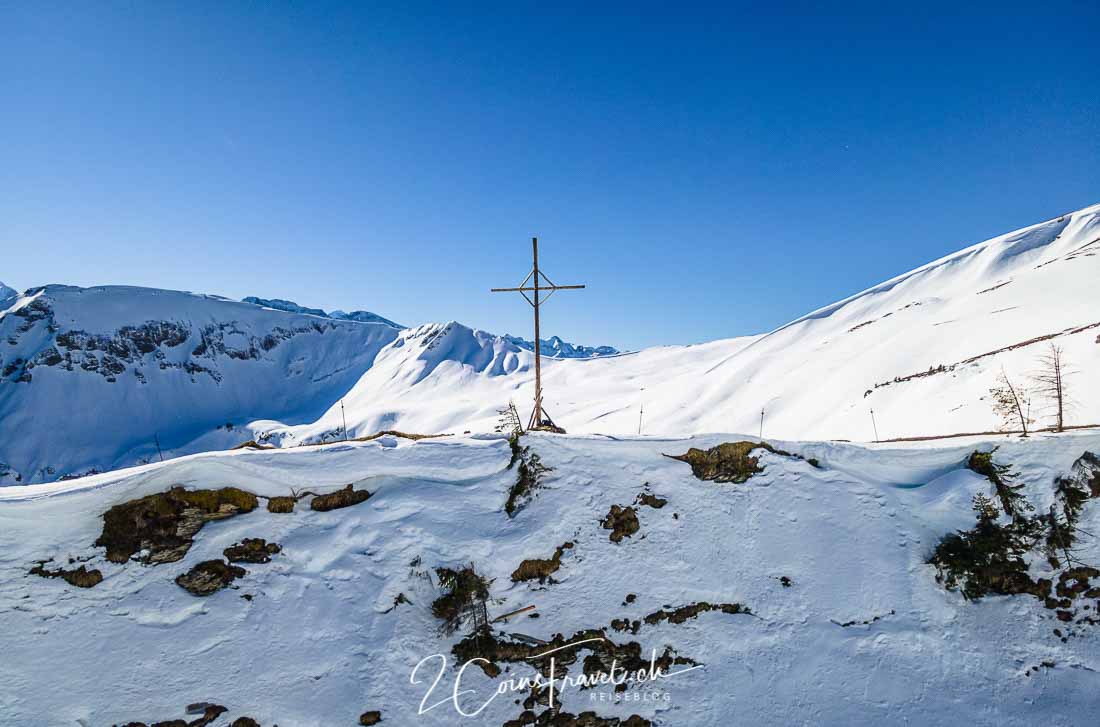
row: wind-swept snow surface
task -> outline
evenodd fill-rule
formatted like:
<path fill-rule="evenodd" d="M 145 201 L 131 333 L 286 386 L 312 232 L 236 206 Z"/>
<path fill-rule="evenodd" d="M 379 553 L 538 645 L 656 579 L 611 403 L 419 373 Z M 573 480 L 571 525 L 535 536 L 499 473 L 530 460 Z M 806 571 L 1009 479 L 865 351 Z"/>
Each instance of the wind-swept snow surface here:
<path fill-rule="evenodd" d="M 449 701 L 418 716 L 440 662 L 430 658 L 410 682 L 415 665 L 437 653 L 449 661 L 426 704 L 448 699 L 460 678 L 462 708 L 471 713 L 490 698 L 502 679 L 534 676 L 531 665 L 514 661 L 495 679 L 473 666 L 460 674 L 450 649 L 464 634 L 442 635 L 430 604 L 441 595 L 434 568 L 470 564 L 490 580 L 490 616 L 534 605 L 539 618 L 521 614 L 495 629 L 541 639 L 600 628 L 616 645 L 636 641 L 644 657 L 670 649 L 701 667 L 625 691 L 618 702 L 611 688 L 565 689 L 555 699 L 568 711 L 623 717 L 636 713 L 660 726 L 791 725 L 1081 725 L 1093 720 L 1100 677 L 1100 626 L 1062 623 L 1032 595 L 989 597 L 972 603 L 938 585 L 925 559 L 941 535 L 974 524 L 969 502 L 975 493 L 991 494 L 990 482 L 963 467 L 969 452 L 999 444 L 995 460 L 1015 466 L 1026 495 L 1041 513 L 1053 502 L 1053 483 L 1087 450 L 1100 451 L 1100 435 L 1065 434 L 930 447 L 772 442 L 803 459 L 758 451 L 763 472 L 738 485 L 701 481 L 681 462 L 663 456 L 736 439 L 724 436 L 664 440 L 532 435 L 521 440 L 549 469 L 527 504 L 510 518 L 502 508 L 516 474 L 505 439 L 380 440 L 302 449 L 209 453 L 75 481 L 0 489 L 0 723 L 7 725 L 108 725 L 182 718 L 185 705 L 206 700 L 228 707 L 222 726 L 245 714 L 265 725 L 354 725 L 362 712 L 378 709 L 387 725 L 500 725 L 521 715 L 524 692 L 496 697 L 476 718 L 460 719 Z M 289 515 L 263 509 L 205 525 L 182 561 L 155 566 L 108 562 L 94 543 L 109 507 L 180 484 L 190 488 L 234 486 L 265 495 L 330 491 L 349 483 L 374 493 L 361 505 L 325 512 L 310 511 L 307 498 Z M 244 538 L 263 538 L 283 547 L 268 564 L 248 564 L 232 587 L 199 599 L 173 583 L 174 578 Z M 83 566 L 103 570 L 103 582 L 88 590 L 26 573 L 37 560 L 53 558 L 46 568 Z M 552 582 L 512 582 L 511 574 L 524 559 L 548 559 L 567 542 Z M 702 602 L 747 606 L 748 613 L 702 612 L 679 623 L 644 616 Z M 616 543 L 601 523 L 613 505 L 635 508 L 639 528 Z M 1100 534 L 1100 504 L 1090 500 L 1081 512 L 1080 530 Z M 1085 563 L 1100 563 L 1098 540 L 1084 536 L 1076 555 Z M 635 632 L 611 628 L 616 619 L 641 622 Z M 645 492 L 667 501 L 660 507 L 638 502 Z M 1030 564 L 1036 576 L 1050 569 L 1038 556 Z"/>

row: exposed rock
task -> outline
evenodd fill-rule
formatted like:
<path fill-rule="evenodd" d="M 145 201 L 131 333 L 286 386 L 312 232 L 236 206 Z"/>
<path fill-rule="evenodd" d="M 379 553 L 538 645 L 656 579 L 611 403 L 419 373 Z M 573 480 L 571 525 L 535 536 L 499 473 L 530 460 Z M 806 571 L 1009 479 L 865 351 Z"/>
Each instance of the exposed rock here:
<path fill-rule="evenodd" d="M 257 505 L 257 498 L 251 493 L 231 487 L 214 490 L 187 490 L 177 486 L 167 492 L 150 495 L 113 506 L 103 515 L 104 529 L 94 545 L 107 548 L 106 557 L 112 562 L 123 563 L 140 551 L 147 551 L 142 561 L 150 565 L 181 560 L 191 547 L 193 537 L 207 522 L 223 519 L 253 510 Z"/>
<path fill-rule="evenodd" d="M 607 516 L 601 523 L 603 528 L 612 530 L 609 536 L 610 541 L 618 543 L 625 537 L 629 537 L 638 531 L 640 527 L 635 508 L 630 506 L 624 507 L 617 505 L 612 505 Z"/>
<path fill-rule="evenodd" d="M 207 596 L 227 586 L 236 579 L 244 576 L 247 572 L 241 567 L 228 564 L 221 560 L 207 560 L 199 563 L 186 573 L 182 574 L 174 580 L 177 584 L 195 596 Z"/>
<path fill-rule="evenodd" d="M 311 509 L 315 511 L 327 511 L 352 506 L 365 501 L 371 497 L 371 493 L 366 490 L 355 490 L 350 483 L 344 488 L 332 493 L 315 496 L 310 503 Z"/>
<path fill-rule="evenodd" d="M 39 563 L 28 572 L 31 574 L 46 578 L 61 578 L 74 587 L 91 588 L 99 584 L 103 579 L 101 571 L 97 569 L 89 570 L 83 564 L 79 568 L 67 570 L 63 569 L 51 570 L 45 570 L 45 563 Z"/>
<path fill-rule="evenodd" d="M 238 718 L 231 723 L 230 727 L 261 727 L 260 723 L 249 717 L 243 716 Z"/>
<path fill-rule="evenodd" d="M 260 564 L 269 562 L 271 556 L 280 552 L 282 547 L 275 543 L 267 543 L 265 539 L 255 538 L 245 538 L 241 542 L 227 548 L 223 552 L 224 556 L 231 562 L 243 562 Z"/>
<path fill-rule="evenodd" d="M 379 724 L 382 721 L 381 712 L 376 710 L 372 711 L 367 711 L 360 715 L 358 725 L 368 726 Z"/>
<path fill-rule="evenodd" d="M 553 581 L 550 576 L 560 568 L 561 560 L 564 551 L 574 547 L 573 542 L 566 542 L 556 548 L 554 556 L 550 559 L 530 559 L 522 561 L 511 575 L 511 581 L 517 582 L 537 579 L 540 583 L 544 583 L 548 580 Z"/>

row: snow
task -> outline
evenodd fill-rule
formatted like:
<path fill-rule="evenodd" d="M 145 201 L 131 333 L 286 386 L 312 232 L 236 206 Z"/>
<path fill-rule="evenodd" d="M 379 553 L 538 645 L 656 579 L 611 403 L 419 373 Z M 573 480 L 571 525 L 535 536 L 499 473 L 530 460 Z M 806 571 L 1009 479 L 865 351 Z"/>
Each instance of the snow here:
<path fill-rule="evenodd" d="M 664 346 L 621 355 L 574 360 L 543 357 L 544 404 L 556 422 L 571 432 L 637 434 L 641 414 L 643 433 L 670 435 L 728 430 L 758 432 L 761 410 L 765 410 L 764 435 L 795 439 L 875 440 L 871 408 L 882 439 L 996 430 L 999 424 L 988 402 L 988 393 L 1002 367 L 1019 383 L 1024 383 L 1049 341 L 1039 341 L 995 354 L 998 350 L 1051 334 L 1077 372 L 1095 371 L 1100 365 L 1100 320 L 1095 283 L 1100 275 L 1100 204 L 980 243 L 811 313 L 769 333 L 689 346 Z M 526 415 L 535 389 L 531 354 L 452 323 L 449 336 L 482 343 L 450 350 L 445 359 L 424 350 L 431 329 L 421 328 L 388 347 L 344 399 L 348 428 L 363 433 L 389 428 L 425 432 L 491 431 L 500 409 L 513 399 Z M 1066 380 L 1076 404 L 1072 421 L 1081 425 L 1100 423 L 1100 379 L 1081 373 Z M 341 412 L 334 406 L 315 423 L 280 429 L 287 442 L 307 441 L 333 426 Z M 507 350 L 510 364 L 503 370 L 481 364 Z M 891 383 L 942 365 L 946 372 Z M 1040 424 L 1050 424 L 1050 411 L 1035 403 Z"/>
<path fill-rule="evenodd" d="M 243 424 L 268 417 L 295 422 L 311 422 L 354 383 L 398 332 L 392 326 L 313 318 L 190 293 L 123 286 L 84 288 L 50 285 L 21 296 L 0 315 L 0 371 L 8 372 L 0 378 L 0 484 L 27 483 L 158 459 L 157 439 L 165 456 L 236 445 L 252 437 Z M 140 339 L 143 325 L 178 333 L 180 337 L 154 346 Z M 69 336 L 85 343 L 63 345 Z"/>
<path fill-rule="evenodd" d="M 475 330 L 454 322 L 404 329 L 381 317 L 303 308 L 290 301 L 251 298 L 252 305 L 213 297 L 141 288 L 49 286 L 16 298 L 0 316 L 0 335 L 18 343 L 0 346 L 0 365 L 13 371 L 0 379 L 0 485 L 48 481 L 64 476 L 158 459 L 154 434 L 167 457 L 223 448 L 254 438 L 285 447 L 342 438 L 344 423 L 352 437 L 389 429 L 423 433 L 493 432 L 502 409 L 514 400 L 525 420 L 534 391 L 532 345 L 522 339 Z M 732 430 L 758 433 L 762 409 L 764 435 L 790 439 L 872 440 L 992 431 L 999 426 L 987 396 L 1002 366 L 1018 383 L 1025 383 L 1049 342 L 1058 343 L 1076 374 L 1066 381 L 1075 405 L 1067 421 L 1074 425 L 1100 422 L 1100 380 L 1085 374 L 1100 365 L 1100 321 L 1094 283 L 1100 273 L 1100 204 L 974 245 L 808 314 L 772 332 L 688 346 L 664 346 L 621 354 L 550 339 L 542 367 L 546 409 L 558 424 L 576 433 L 680 435 Z M 57 339 L 42 320 L 27 334 L 18 333 L 21 311 L 40 298 L 52 300 L 56 328 L 108 334 L 156 320 L 177 323 L 191 331 L 186 344 L 173 348 L 163 345 L 110 382 L 99 374 L 42 365 L 27 370 L 33 380 L 21 382 L 20 358 L 33 361 Z M 225 344 L 236 351 L 212 362 L 216 374 L 189 375 L 182 367 L 210 362 L 189 355 L 206 324 L 226 327 Z M 267 351 L 257 351 L 255 343 L 281 328 L 305 331 Z M 1038 424 L 1050 424 L 1047 402 L 1035 401 Z M 253 360 L 234 357 L 253 350 Z"/>
<path fill-rule="evenodd" d="M 832 442 L 772 442 L 786 450 L 821 460 L 822 470 L 796 459 L 764 453 L 765 471 L 739 486 L 697 481 L 687 465 L 662 456 L 744 437 L 715 434 L 692 438 L 529 435 L 524 441 L 552 468 L 533 500 L 512 519 L 502 509 L 511 481 L 508 444 L 498 436 L 451 437 L 413 442 L 402 439 L 264 451 L 211 452 L 79 480 L 0 489 L 0 723 L 104 725 L 180 717 L 187 702 L 213 701 L 268 725 L 352 725 L 363 710 L 381 709 L 385 725 L 453 725 L 462 722 L 449 703 L 417 716 L 435 664 L 420 669 L 421 684 L 409 682 L 414 665 L 433 654 L 447 654 L 460 635 L 442 636 L 429 608 L 439 591 L 409 563 L 420 557 L 420 571 L 473 562 L 492 579 L 493 615 L 534 603 L 541 618 L 512 620 L 504 629 L 543 639 L 698 601 L 745 603 L 755 615 L 705 613 L 682 624 L 643 625 L 636 636 L 607 631 L 615 642 L 638 640 L 645 652 L 670 646 L 704 667 L 646 687 L 669 698 L 617 704 L 570 690 L 559 696 L 568 711 L 623 716 L 638 712 L 662 725 L 920 724 L 1075 725 L 1095 708 L 1100 635 L 1086 626 L 1064 644 L 1052 634 L 1060 624 L 1031 596 L 993 597 L 971 603 L 937 585 L 925 558 L 940 535 L 971 524 L 970 497 L 990 484 L 961 466 L 970 451 L 998 446 L 997 460 L 1014 464 L 1029 498 L 1042 510 L 1051 502 L 1051 481 L 1086 450 L 1100 451 L 1100 434 L 1080 433 L 1019 438 L 975 438 L 944 444 L 861 445 Z M 375 493 L 366 503 L 342 510 L 275 515 L 262 510 L 205 526 L 184 561 L 155 567 L 110 564 L 91 544 L 100 532 L 102 511 L 117 503 L 179 484 L 189 487 L 236 486 L 272 496 L 299 487 L 325 491 L 350 482 Z M 244 537 L 262 537 L 284 546 L 269 565 L 250 565 L 236 587 L 200 600 L 173 584 L 173 577 Z M 89 591 L 24 574 L 37 559 L 86 558 L 106 579 Z M 630 505 L 644 487 L 670 501 L 663 509 L 639 507 L 640 532 L 613 545 L 599 523 L 612 504 Z M 564 541 L 574 541 L 551 585 L 512 584 L 508 576 L 523 558 L 546 558 Z M 474 668 L 461 676 L 468 711 L 490 697 L 497 683 Z M 509 697 L 495 699 L 471 724 L 499 725 L 522 711 Z M 448 697 L 459 671 L 451 663 L 429 703 Z M 1080 529 L 1098 533 L 1100 508 L 1089 504 Z M 1084 562 L 1097 562 L 1097 542 L 1091 538 L 1080 553 Z M 412 602 L 385 613 L 400 592 Z M 502 678 L 532 674 L 517 663 Z"/>

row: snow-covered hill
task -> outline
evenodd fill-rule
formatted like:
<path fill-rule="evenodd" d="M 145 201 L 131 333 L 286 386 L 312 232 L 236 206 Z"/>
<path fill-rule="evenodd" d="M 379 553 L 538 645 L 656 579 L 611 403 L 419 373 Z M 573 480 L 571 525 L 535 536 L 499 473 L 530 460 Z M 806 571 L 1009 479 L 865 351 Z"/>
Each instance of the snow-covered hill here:
<path fill-rule="evenodd" d="M 608 653 L 649 663 L 651 652 L 685 660 L 665 667 L 676 674 L 626 689 L 558 687 L 554 703 L 573 715 L 591 711 L 603 718 L 639 716 L 629 727 L 843 725 L 1074 726 L 1094 722 L 1100 658 L 1096 600 L 1079 580 L 1061 579 L 1040 550 L 1025 556 L 1033 578 L 1045 578 L 1053 607 L 1028 592 L 969 601 L 942 586 L 926 559 L 942 535 L 973 526 L 972 495 L 995 496 L 990 481 L 963 466 L 971 451 L 1000 445 L 994 459 L 1018 469 L 1022 492 L 1041 514 L 1055 503 L 1055 477 L 1070 476 L 1085 451 L 1100 452 L 1100 435 L 1080 433 L 929 446 L 772 442 L 804 459 L 757 450 L 764 471 L 739 484 L 702 481 L 683 463 L 663 456 L 729 441 L 725 436 L 677 439 L 529 435 L 520 442 L 547 467 L 530 499 L 510 518 L 503 507 L 518 474 L 502 438 L 393 439 L 282 450 L 207 453 L 82 480 L 0 490 L 0 724 L 106 726 L 180 719 L 190 703 L 211 702 L 229 710 L 211 726 L 243 725 L 325 727 L 356 724 L 361 714 L 379 711 L 383 726 L 528 725 L 546 704 L 522 705 L 530 690 L 492 696 L 504 679 L 533 678 L 538 661 L 525 660 L 523 648 L 540 654 L 554 636 L 601 639 L 603 661 L 586 649 L 573 662 L 560 653 L 555 675 L 607 668 Z M 256 510 L 205 524 L 179 560 L 158 565 L 108 560 L 97 546 L 109 508 L 180 485 L 193 489 L 232 486 L 267 496 L 333 491 L 348 483 L 371 492 L 369 501 L 342 509 L 316 512 L 305 497 L 290 514 Z M 492 677 L 451 652 L 472 625 L 444 634 L 432 604 L 444 595 L 437 570 L 471 564 L 489 580 L 489 616 L 536 607 L 493 626 L 494 638 L 511 648 Z M 198 598 L 173 582 L 248 537 L 281 547 L 266 563 L 245 562 L 229 588 Z M 27 573 L 41 559 L 46 574 L 83 567 L 104 579 L 89 590 Z M 1100 539 L 1082 534 L 1073 553 L 1082 563 L 1100 563 Z M 1100 504 L 1091 498 L 1081 509 L 1079 531 L 1100 534 Z M 549 573 L 544 583 L 513 577 L 524 560 Z M 562 719 L 552 725 L 610 727 L 618 723 Z M 460 705 L 474 717 L 460 718 L 451 702 L 454 689 Z M 614 523 L 614 505 L 632 510 Z"/>
<path fill-rule="evenodd" d="M 301 422 L 315 419 L 371 366 L 377 353 L 397 336 L 399 330 L 389 325 L 342 321 L 288 313 L 213 297 L 172 291 L 114 286 L 87 288 L 52 285 L 9 298 L 0 314 L 0 484 L 43 481 L 160 458 L 157 444 L 164 454 L 234 446 L 251 436 L 237 428 L 253 420 L 273 416 Z"/>
<path fill-rule="evenodd" d="M 987 394 L 1002 366 L 1020 384 L 1036 369 L 1038 357 L 1051 342 L 1064 348 L 1067 359 L 1079 373 L 1067 379 L 1075 404 L 1071 423 L 1100 423 L 1100 307 L 1100 209 L 1098 205 L 980 243 L 813 312 L 770 333 L 691 346 L 659 347 L 622 355 L 575 360 L 544 360 L 545 405 L 557 423 L 571 432 L 629 433 L 676 434 L 725 430 L 758 432 L 763 409 L 765 435 L 794 438 L 873 440 L 876 422 L 880 439 L 995 430 L 997 425 Z M 498 410 L 512 398 L 526 412 L 533 394 L 531 356 L 519 348 L 454 323 L 410 330 L 379 356 L 379 364 L 366 372 L 345 400 L 348 428 L 363 433 L 388 428 L 422 432 L 490 431 Z M 284 429 L 288 441 L 306 441 L 337 425 L 340 411 L 334 408 L 314 424 Z M 1048 413 L 1035 401 L 1040 425 Z"/>

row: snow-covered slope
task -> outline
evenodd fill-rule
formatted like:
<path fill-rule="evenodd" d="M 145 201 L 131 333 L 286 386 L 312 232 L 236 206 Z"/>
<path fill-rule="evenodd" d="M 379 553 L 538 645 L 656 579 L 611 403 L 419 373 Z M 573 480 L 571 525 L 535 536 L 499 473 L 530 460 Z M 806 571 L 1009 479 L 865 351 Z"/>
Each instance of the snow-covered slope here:
<path fill-rule="evenodd" d="M 1037 358 L 1051 341 L 1064 348 L 1066 357 L 1079 374 L 1067 380 L 1076 405 L 1071 423 L 1100 422 L 1100 380 L 1093 374 L 1100 366 L 1100 209 L 1097 205 L 975 245 L 809 314 L 768 334 L 691 346 L 660 347 L 623 355 L 576 360 L 544 360 L 545 405 L 557 423 L 572 432 L 637 433 L 668 434 L 729 430 L 757 432 L 764 409 L 764 434 L 794 438 L 874 440 L 873 408 L 880 439 L 994 430 L 997 424 L 987 394 L 1002 366 L 1020 384 L 1036 367 Z M 366 372 L 345 401 L 348 426 L 362 432 L 391 427 L 412 431 L 490 430 L 497 410 L 512 399 L 526 412 L 533 394 L 533 369 L 527 352 L 453 323 L 445 327 L 423 327 L 407 333 L 378 358 L 385 363 Z M 339 410 L 332 409 L 316 424 L 290 429 L 291 441 L 302 441 L 336 425 Z M 1038 420 L 1047 422 L 1037 400 Z M 485 365 L 501 359 L 507 365 Z"/>
<path fill-rule="evenodd" d="M 699 481 L 686 464 L 662 456 L 729 440 L 721 436 L 673 440 L 531 435 L 522 441 L 550 467 L 532 500 L 511 519 L 502 509 L 515 475 L 504 439 L 381 440 L 276 451 L 207 453 L 77 481 L 0 489 L 0 723 L 7 725 L 111 725 L 182 718 L 189 702 L 214 702 L 230 710 L 214 727 L 246 715 L 264 725 L 351 726 L 364 711 L 381 711 L 382 725 L 501 725 L 520 716 L 526 692 L 504 693 L 474 717 L 460 718 L 449 701 L 454 687 L 468 713 L 490 699 L 501 680 L 534 676 L 530 662 L 502 663 L 499 678 L 489 678 L 476 665 L 460 672 L 450 648 L 465 634 L 443 635 L 430 606 L 441 594 L 434 569 L 470 564 L 491 579 L 491 617 L 535 605 L 538 619 L 520 614 L 494 630 L 541 639 L 599 628 L 618 646 L 636 642 L 644 660 L 669 648 L 702 667 L 616 694 L 610 687 L 559 690 L 554 702 L 573 714 L 640 715 L 659 727 L 732 725 L 1081 725 L 1093 723 L 1100 666 L 1100 634 L 1084 609 L 1068 624 L 1032 595 L 989 597 L 974 603 L 943 589 L 925 560 L 940 536 L 972 525 L 971 496 L 992 491 L 989 481 L 962 467 L 969 452 L 999 444 L 996 460 L 1016 466 L 1027 497 L 1044 513 L 1053 500 L 1053 483 L 1087 450 L 1100 451 L 1096 433 L 933 446 L 775 442 L 818 463 L 763 453 L 764 472 L 739 485 Z M 182 561 L 157 566 L 108 562 L 94 543 L 109 507 L 180 484 L 194 488 L 234 485 L 264 495 L 331 490 L 351 482 L 374 493 L 367 503 L 316 513 L 304 501 L 289 515 L 263 509 L 205 525 Z M 267 564 L 248 564 L 232 588 L 199 599 L 176 585 L 173 579 L 244 538 L 263 538 L 283 547 Z M 86 590 L 26 573 L 36 560 L 53 558 L 47 568 L 72 567 L 70 559 L 103 572 L 104 582 Z M 513 582 L 510 575 L 524 559 L 546 559 L 568 542 L 551 583 Z M 616 544 L 601 523 L 612 506 L 635 504 L 640 529 Z M 703 612 L 680 623 L 643 617 L 700 602 L 746 606 L 752 613 Z M 1100 534 L 1100 504 L 1093 500 L 1081 511 L 1080 530 Z M 1100 540 L 1085 537 L 1075 554 L 1084 563 L 1100 563 Z M 668 500 L 661 508 L 636 503 L 646 493 Z M 642 623 L 623 632 L 609 625 L 618 618 Z M 1037 577 L 1050 569 L 1038 554 L 1030 565 Z M 582 662 L 564 665 L 575 678 Z M 421 702 L 440 706 L 418 715 Z"/>
<path fill-rule="evenodd" d="M 262 417 L 311 422 L 368 370 L 378 352 L 396 337 L 399 330 L 389 325 L 334 320 L 288 313 L 209 296 L 162 290 L 113 286 L 90 288 L 50 285 L 7 300 L 0 315 L 0 484 L 42 481 L 159 458 L 158 443 L 165 455 L 237 445 L 251 436 L 237 427 Z"/>
<path fill-rule="evenodd" d="M 0 484 L 49 480 L 69 473 L 120 466 L 156 456 L 155 434 L 169 454 L 224 448 L 252 438 L 289 446 L 341 436 L 345 420 L 352 437 L 387 429 L 421 432 L 493 431 L 500 409 L 513 399 L 526 418 L 533 393 L 532 345 L 521 339 L 476 331 L 454 322 L 404 329 L 372 313 L 327 313 L 282 300 L 250 299 L 251 305 L 203 296 L 133 288 L 49 288 L 7 301 L 0 317 L 0 432 Z M 1075 404 L 1069 423 L 1098 423 L 1100 411 L 1100 305 L 1094 282 L 1100 277 L 1100 213 L 1098 205 L 980 243 L 802 317 L 770 333 L 689 346 L 658 347 L 627 354 L 550 340 L 543 368 L 546 409 L 570 432 L 675 434 L 728 430 L 757 432 L 763 420 L 764 435 L 791 438 L 870 440 L 882 439 L 994 430 L 998 425 L 987 396 L 1002 366 L 1020 384 L 1034 368 L 1048 343 L 1059 344 L 1078 374 L 1067 379 Z M 1047 413 L 1035 402 L 1040 425 Z"/>

